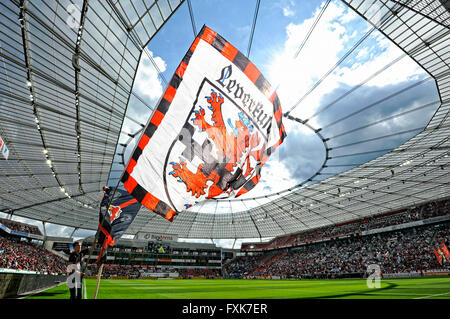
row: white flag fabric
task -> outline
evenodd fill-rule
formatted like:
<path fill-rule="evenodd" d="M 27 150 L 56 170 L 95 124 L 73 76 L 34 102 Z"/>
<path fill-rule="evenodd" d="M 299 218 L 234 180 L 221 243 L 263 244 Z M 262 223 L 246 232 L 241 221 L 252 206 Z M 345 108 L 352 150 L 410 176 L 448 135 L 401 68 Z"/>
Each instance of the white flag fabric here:
<path fill-rule="evenodd" d="M 6 143 L 3 147 L 3 149 L 2 153 L 5 159 L 8 160 L 9 154 L 9 150 L 7 146 L 6 147 Z"/>
<path fill-rule="evenodd" d="M 7 160 L 9 156 L 9 150 L 4 141 L 0 136 L 0 151 L 5 159 Z"/>
<path fill-rule="evenodd" d="M 147 208 L 171 221 L 176 214 L 206 199 L 237 197 L 251 190 L 259 181 L 261 168 L 274 151 L 283 141 L 286 135 L 282 122 L 282 112 L 279 99 L 259 70 L 240 52 L 214 31 L 204 26 L 196 38 L 177 69 L 138 143 L 121 179 L 126 190 Z"/>

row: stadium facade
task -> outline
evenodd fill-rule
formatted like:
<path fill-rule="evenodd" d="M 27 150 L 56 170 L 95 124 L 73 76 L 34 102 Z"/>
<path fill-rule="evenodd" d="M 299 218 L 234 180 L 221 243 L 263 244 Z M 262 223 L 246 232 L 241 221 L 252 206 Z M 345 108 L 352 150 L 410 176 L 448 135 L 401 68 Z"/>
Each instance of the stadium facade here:
<path fill-rule="evenodd" d="M 169 0 L 140 3 L 138 7 L 127 1 L 40 1 L 38 6 L 34 1 L 13 0 L 1 3 L 0 68 L 3 79 L 0 86 L 1 135 L 10 151 L 8 160 L 0 160 L 0 185 L 1 211 L 41 221 L 84 229 L 96 230 L 98 225 L 98 204 L 102 187 L 107 184 L 139 61 L 151 39 L 184 1 Z M 230 201 L 230 213 L 213 214 L 191 211 L 181 213 L 172 224 L 143 207 L 127 232 L 131 236 L 143 231 L 156 230 L 160 234 L 176 235 L 185 238 L 219 239 L 224 238 L 260 238 L 280 236 L 397 210 L 446 197 L 450 194 L 449 157 L 450 64 L 450 12 L 443 2 L 435 0 L 391 1 L 358 1 L 343 1 L 392 41 L 427 72 L 434 80 L 439 91 L 440 106 L 424 130 L 389 153 L 341 174 L 278 194 L 275 199 L 246 211 L 234 212 Z"/>

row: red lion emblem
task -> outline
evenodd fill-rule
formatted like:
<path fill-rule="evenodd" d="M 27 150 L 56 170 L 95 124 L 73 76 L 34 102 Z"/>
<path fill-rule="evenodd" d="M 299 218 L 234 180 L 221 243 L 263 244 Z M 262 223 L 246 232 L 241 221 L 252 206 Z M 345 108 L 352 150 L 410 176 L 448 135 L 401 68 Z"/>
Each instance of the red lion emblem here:
<path fill-rule="evenodd" d="M 111 223 L 118 218 L 119 218 L 122 211 L 121 207 L 119 206 L 110 206 L 108 212 L 109 210 L 110 218 Z"/>
<path fill-rule="evenodd" d="M 240 113 L 240 120 L 235 121 L 234 125 L 228 120 L 229 125 L 234 129 L 230 133 L 227 129 L 224 122 L 222 112 L 222 106 L 224 99 L 219 92 L 219 95 L 212 90 L 211 96 L 205 98 L 209 104 L 208 109 L 212 111 L 211 118 L 213 125 L 209 124 L 205 118 L 205 110 L 201 106 L 198 111 L 194 111 L 196 117 L 192 119 L 194 125 L 198 127 L 200 131 L 204 131 L 213 142 L 217 151 L 217 158 L 226 161 L 225 169 L 231 173 L 237 165 L 240 164 L 241 158 L 246 152 L 259 144 L 260 140 L 258 133 L 250 134 L 253 127 L 248 119 Z M 186 184 L 187 192 L 191 192 L 197 198 L 204 194 L 207 187 L 207 181 L 212 181 L 213 183 L 209 189 L 207 199 L 220 195 L 224 190 L 216 185 L 220 177 L 214 170 L 208 177 L 202 171 L 203 164 L 199 165 L 195 173 L 190 171 L 186 166 L 186 162 L 182 157 L 178 163 L 171 162 L 173 170 L 169 174 Z M 247 161 L 246 170 L 243 176 L 245 177 L 250 175 L 254 168 L 250 166 L 249 156 L 253 156 L 259 162 L 262 150 L 257 151 L 251 151 L 242 161 Z M 186 205 L 187 208 L 191 205 Z"/>

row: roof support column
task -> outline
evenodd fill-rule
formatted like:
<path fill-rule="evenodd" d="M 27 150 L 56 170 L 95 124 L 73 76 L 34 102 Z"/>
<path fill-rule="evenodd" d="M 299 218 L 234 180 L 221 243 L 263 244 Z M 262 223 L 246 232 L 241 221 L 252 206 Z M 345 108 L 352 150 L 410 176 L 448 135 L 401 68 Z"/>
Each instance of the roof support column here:
<path fill-rule="evenodd" d="M 80 229 L 77 227 L 75 228 L 74 229 L 70 235 L 69 238 L 73 238 L 74 233 L 78 230 Z"/>
<path fill-rule="evenodd" d="M 44 236 L 44 241 L 45 241 L 47 237 L 46 230 L 46 222 L 44 221 L 42 221 Z"/>

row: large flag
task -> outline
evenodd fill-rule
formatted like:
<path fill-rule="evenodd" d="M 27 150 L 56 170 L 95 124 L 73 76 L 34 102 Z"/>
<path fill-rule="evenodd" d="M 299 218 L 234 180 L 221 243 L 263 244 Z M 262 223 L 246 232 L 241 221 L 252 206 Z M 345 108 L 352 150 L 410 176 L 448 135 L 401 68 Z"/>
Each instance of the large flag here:
<path fill-rule="evenodd" d="M 1 136 L 0 137 L 0 153 L 2 153 L 3 157 L 7 160 L 9 156 L 9 150 L 6 144 Z"/>
<path fill-rule="evenodd" d="M 445 246 L 445 242 L 442 242 L 440 246 L 440 248 L 444 255 L 446 259 L 450 258 L 450 253 L 446 245 Z"/>
<path fill-rule="evenodd" d="M 113 188 L 107 188 L 100 204 L 99 225 L 99 230 L 98 243 L 101 249 L 97 262 L 103 257 L 104 251 L 107 246 L 113 246 L 116 239 L 120 238 L 135 218 L 142 205 L 126 191 L 118 188 L 115 193 L 112 201 L 110 201 L 113 192 Z M 107 214 L 105 218 L 105 213 Z"/>
<path fill-rule="evenodd" d="M 442 256 L 440 254 L 440 250 L 439 248 L 436 252 L 436 249 L 433 249 L 436 257 L 439 264 L 442 264 Z"/>
<path fill-rule="evenodd" d="M 259 182 L 261 169 L 269 157 L 283 141 L 286 135 L 282 122 L 282 113 L 280 101 L 276 93 L 255 65 L 216 32 L 204 26 L 196 38 L 177 69 L 156 109 L 151 117 L 129 162 L 121 180 L 128 192 L 149 209 L 171 221 L 176 214 L 205 199 L 238 197 L 252 189 Z"/>

